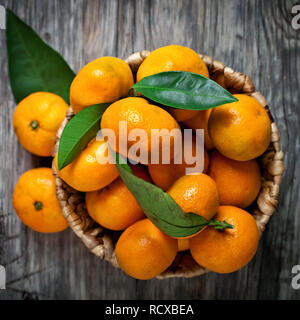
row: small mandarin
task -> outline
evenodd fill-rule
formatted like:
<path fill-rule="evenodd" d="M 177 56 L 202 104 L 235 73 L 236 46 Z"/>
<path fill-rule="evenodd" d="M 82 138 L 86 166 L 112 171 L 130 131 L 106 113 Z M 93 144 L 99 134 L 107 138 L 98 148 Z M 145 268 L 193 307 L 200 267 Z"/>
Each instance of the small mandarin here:
<path fill-rule="evenodd" d="M 57 172 L 60 178 L 73 188 L 79 191 L 86 192 L 98 190 L 106 186 L 116 179 L 119 175 L 115 164 L 111 163 L 100 164 L 99 160 L 109 156 L 106 142 L 93 139 L 74 161 L 60 170 L 58 168 L 58 158 L 57 153 L 54 160 Z"/>
<path fill-rule="evenodd" d="M 209 220 L 216 214 L 219 203 L 219 199 L 218 192 L 216 184 L 212 178 L 207 175 L 202 173 L 203 174 L 199 174 L 187 175 L 183 176 L 177 180 L 175 182 L 167 192 L 181 208 L 185 213 L 192 213 L 200 215 L 207 220 Z"/>
<path fill-rule="evenodd" d="M 177 240 L 166 235 L 162 232 L 148 219 L 143 219 L 133 224 L 124 231 L 117 242 L 115 251 L 117 260 L 122 270 L 132 277 L 143 280 L 152 279 L 167 269 L 171 265 L 175 258 L 177 253 Z"/>
<path fill-rule="evenodd" d="M 70 96 L 71 106 L 74 112 L 75 113 L 88 106 L 101 103 L 106 103 L 115 101 L 124 96 L 126 96 L 129 90 L 132 86 L 134 82 L 132 72 L 128 64 L 116 57 L 101 57 L 87 64 L 81 69 L 72 82 L 70 90 Z"/>
<path fill-rule="evenodd" d="M 15 109 L 13 117 L 13 127 L 20 143 L 26 150 L 36 155 L 48 157 L 52 155 L 52 151 L 55 145 L 56 133 L 65 117 L 67 112 L 68 106 L 66 102 L 58 95 L 48 92 L 36 92 L 31 94 L 22 100 Z"/>
<path fill-rule="evenodd" d="M 61 208 L 56 195 L 55 181 L 52 172 L 51 168 L 35 168 L 37 169 L 32 169 L 24 173 L 19 179 L 15 187 L 12 199 L 12 202 L 16 212 L 23 223 L 30 228 L 36 231 L 44 233 L 52 233 L 65 230 L 68 226 L 66 219 L 63 216 Z"/>
<path fill-rule="evenodd" d="M 162 134 L 168 138 L 167 134 L 175 128 L 175 133 L 180 133 L 180 128 L 177 122 L 168 112 L 157 106 L 151 104 L 145 99 L 138 97 L 129 97 L 117 101 L 110 105 L 105 111 L 102 116 L 101 123 L 101 129 L 110 129 L 114 131 L 116 135 L 116 151 L 125 156 L 131 149 L 137 142 L 130 136 L 134 133 L 134 129 L 142 129 L 142 131 L 145 135 L 145 139 L 141 140 L 139 143 L 141 157 L 146 154 L 146 158 L 141 160 L 140 157 L 135 154 L 129 154 L 128 157 L 133 160 L 147 164 L 151 161 L 152 151 L 158 151 L 161 155 L 162 145 L 162 139 L 156 139 L 156 141 L 152 141 L 152 133 L 154 129 L 168 131 Z M 120 142 L 120 122 L 125 122 L 125 130 L 127 128 L 127 146 L 126 150 L 120 150 L 119 146 Z M 171 135 L 170 142 L 171 158 L 174 157 L 174 137 Z M 121 146 L 126 145 L 121 142 Z"/>
<path fill-rule="evenodd" d="M 246 208 L 254 201 L 258 194 L 261 186 L 261 178 L 260 169 L 255 159 L 246 161 L 237 161 L 226 158 L 215 150 L 211 155 L 211 160 L 208 174 L 216 183 L 218 188 L 221 205 L 233 205 L 242 208 Z"/>
<path fill-rule="evenodd" d="M 108 229 L 115 230 L 122 230 L 128 227 L 137 221 L 145 217 L 143 212 L 133 195 L 130 192 L 120 177 L 104 188 L 100 190 L 86 193 L 86 204 L 89 215 L 102 226 Z"/>
<path fill-rule="evenodd" d="M 220 153 L 231 159 L 239 161 L 245 161 L 253 159 L 264 153 L 270 143 L 271 133 L 271 123 L 268 114 L 261 104 L 254 98 L 243 94 L 242 94 L 236 94 L 235 96 L 239 101 L 227 104 L 214 108 L 210 116 L 208 126 L 210 136 L 215 146 Z"/>
<path fill-rule="evenodd" d="M 193 50 L 189 48 L 183 46 L 177 45 L 169 45 L 157 49 L 151 52 L 148 56 L 142 63 L 139 68 L 137 74 L 137 82 L 143 78 L 151 75 L 166 71 L 183 71 L 197 73 L 209 78 L 209 73 L 206 65 L 197 53 Z"/>
<path fill-rule="evenodd" d="M 220 206 L 214 219 L 221 221 L 225 221 L 233 225 L 233 229 L 227 229 L 220 231 L 212 227 L 208 227 L 196 236 L 190 239 L 190 251 L 192 256 L 198 264 L 212 271 L 219 273 L 230 273 L 242 268 L 252 259 L 256 252 L 258 246 L 259 234 L 255 219 L 247 212 L 239 208 L 232 206 Z"/>

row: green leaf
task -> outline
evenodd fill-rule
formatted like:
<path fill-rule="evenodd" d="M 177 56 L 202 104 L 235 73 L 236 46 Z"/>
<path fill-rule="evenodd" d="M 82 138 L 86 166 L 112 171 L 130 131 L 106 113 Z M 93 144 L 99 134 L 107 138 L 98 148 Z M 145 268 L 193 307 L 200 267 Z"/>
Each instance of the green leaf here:
<path fill-rule="evenodd" d="M 219 85 L 214 81 L 201 75 L 193 73 L 180 71 L 170 71 L 166 72 L 163 72 L 146 77 L 134 84 L 132 88 L 148 98 L 160 104 L 179 109 L 202 110 L 212 108 L 224 104 L 238 101 L 233 95 Z"/>
<path fill-rule="evenodd" d="M 39 91 L 51 92 L 61 96 L 69 103 L 69 91 L 71 83 L 75 75 L 62 56 L 48 45 L 35 33 L 31 27 L 26 24 L 9 9 L 7 9 L 7 20 L 6 35 L 8 59 L 8 68 L 10 81 L 13 94 L 17 103 L 30 94 Z"/>
<path fill-rule="evenodd" d="M 104 103 L 87 107 L 78 112 L 67 124 L 63 130 L 59 144 L 58 157 L 58 169 L 60 170 L 72 162 L 80 153 L 86 146 L 90 140 L 94 138 L 100 129 L 100 122 L 102 115 L 105 110 L 110 104 L 108 103 Z"/>
<path fill-rule="evenodd" d="M 210 226 L 222 232 L 226 228 L 233 228 L 233 226 L 225 221 L 222 222 L 214 219 L 208 220 L 199 215 L 192 213 L 184 213 L 174 200 L 166 193 L 161 189 L 154 185 L 146 181 L 135 176 L 132 171 L 129 165 L 125 162 L 123 157 L 110 149 L 111 153 L 115 156 L 117 169 L 122 179 L 141 207 L 148 218 L 162 231 L 166 234 L 172 237 L 183 237 L 190 236 L 197 233 L 206 226 Z"/>
<path fill-rule="evenodd" d="M 119 159 L 117 155 L 116 163 L 120 176 L 147 216 L 158 228 L 166 234 L 172 237 L 186 237 L 195 234 L 200 231 L 203 227 L 207 226 L 211 222 L 198 215 L 191 213 L 184 213 L 182 210 L 172 198 L 160 188 L 133 175 L 133 174 L 130 168 L 127 164 L 118 165 Z M 215 222 L 215 224 L 219 229 L 222 224 L 222 222 Z"/>

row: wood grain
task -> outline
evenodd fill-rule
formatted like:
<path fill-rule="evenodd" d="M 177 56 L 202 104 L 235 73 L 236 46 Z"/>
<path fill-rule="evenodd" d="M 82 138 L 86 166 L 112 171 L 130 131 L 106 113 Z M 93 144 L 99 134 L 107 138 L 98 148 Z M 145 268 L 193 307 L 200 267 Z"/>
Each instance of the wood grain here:
<path fill-rule="evenodd" d="M 25 171 L 33 167 L 49 165 L 49 160 L 33 157 L 19 145 L 13 131 L 11 118 L 15 107 L 8 80 L 4 30 L 0 30 L 1 51 L 0 56 L 1 83 L 0 90 L 0 133 L 3 141 L 0 147 L 0 262 L 7 270 L 7 290 L 0 291 L 0 299 L 300 299 L 300 292 L 291 288 L 292 266 L 300 263 L 300 190 L 299 186 L 300 168 L 298 159 L 300 155 L 299 132 L 300 110 L 300 32 L 291 28 L 291 10 L 294 0 L 274 0 L 226 0 L 163 0 L 159 1 L 141 0 L 98 0 L 60 0 L 48 1 L 0 0 L 0 4 L 9 7 L 34 28 L 49 44 L 62 53 L 73 69 L 77 71 L 88 62 L 103 55 L 110 55 L 124 58 L 134 51 L 145 49 L 151 50 L 161 46 L 174 43 L 188 46 L 199 52 L 207 54 L 252 77 L 256 86 L 267 99 L 280 131 L 287 169 L 281 187 L 278 210 L 272 218 L 263 236 L 255 259 L 241 271 L 227 275 L 207 274 L 197 278 L 142 281 L 134 280 L 92 255 L 70 230 L 54 235 L 38 234 L 22 225 L 15 214 L 11 202 L 11 196 L 18 177 Z"/>

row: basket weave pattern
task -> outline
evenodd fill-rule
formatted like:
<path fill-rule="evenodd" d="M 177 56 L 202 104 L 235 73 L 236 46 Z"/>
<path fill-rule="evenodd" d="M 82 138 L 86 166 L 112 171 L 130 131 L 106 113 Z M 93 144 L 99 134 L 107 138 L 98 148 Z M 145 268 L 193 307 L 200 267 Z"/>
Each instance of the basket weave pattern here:
<path fill-rule="evenodd" d="M 255 218 L 260 234 L 264 231 L 265 227 L 276 208 L 278 202 L 277 198 L 282 177 L 284 170 L 283 157 L 283 153 L 280 148 L 280 136 L 276 125 L 271 115 L 265 99 L 259 92 L 256 92 L 252 81 L 249 77 L 226 66 L 224 64 L 205 55 L 200 55 L 203 60 L 207 65 L 211 79 L 217 82 L 232 93 L 241 93 L 253 96 L 264 106 L 268 113 L 271 120 L 271 142 L 265 153 L 258 159 L 262 174 L 262 187 L 251 212 Z M 64 215 L 73 231 L 80 238 L 90 251 L 101 258 L 109 262 L 116 267 L 118 266 L 114 250 L 115 244 L 120 233 L 111 231 L 104 228 L 92 220 L 88 214 L 85 205 L 84 194 L 75 190 L 62 181 L 58 176 L 54 165 L 52 166 L 56 184 L 56 192 Z M 206 273 L 208 270 L 198 265 L 188 253 L 179 253 L 171 266 L 156 278 L 162 279 L 173 277 L 192 277 Z M 125 60 L 130 66 L 134 74 L 144 59 L 149 55 L 150 51 L 141 51 L 133 54 Z M 54 151 L 54 155 L 57 151 L 60 138 L 63 130 L 66 124 L 73 115 L 71 108 L 69 108 L 67 115 L 60 128 L 57 134 L 57 141 Z"/>

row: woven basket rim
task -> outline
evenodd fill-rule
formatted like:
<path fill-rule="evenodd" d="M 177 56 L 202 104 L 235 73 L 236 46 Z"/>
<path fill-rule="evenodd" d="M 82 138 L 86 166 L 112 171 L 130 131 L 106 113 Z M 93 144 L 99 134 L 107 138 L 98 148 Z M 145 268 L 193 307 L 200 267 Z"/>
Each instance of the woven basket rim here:
<path fill-rule="evenodd" d="M 252 213 L 256 221 L 260 234 L 264 231 L 270 217 L 276 209 L 278 202 L 277 198 L 284 171 L 283 153 L 280 147 L 280 135 L 275 122 L 268 107 L 266 100 L 262 94 L 255 91 L 252 81 L 249 77 L 226 66 L 221 62 L 213 59 L 209 56 L 200 54 L 200 56 L 206 64 L 210 74 L 210 78 L 216 81 L 233 93 L 241 93 L 249 95 L 258 100 L 266 109 L 271 120 L 271 141 L 269 146 L 265 153 L 258 158 L 263 177 L 261 189 L 254 206 Z M 114 267 L 119 267 L 114 252 L 114 240 L 117 233 L 104 228 L 91 219 L 86 210 L 84 199 L 84 194 L 75 190 L 62 181 L 57 174 L 54 161 L 52 167 L 56 185 L 56 193 L 64 215 L 74 233 L 78 236 L 91 252 L 103 259 L 110 262 Z M 196 263 L 188 253 L 178 253 L 174 263 L 164 272 L 156 278 L 163 279 L 173 277 L 183 277 L 187 278 L 201 275 L 209 271 Z M 143 60 L 149 55 L 150 51 L 144 50 L 132 54 L 125 61 L 135 73 Z M 52 154 L 56 154 L 60 138 L 64 127 L 73 115 L 72 109 L 70 107 L 67 114 L 57 133 L 56 144 Z"/>

